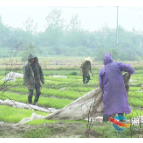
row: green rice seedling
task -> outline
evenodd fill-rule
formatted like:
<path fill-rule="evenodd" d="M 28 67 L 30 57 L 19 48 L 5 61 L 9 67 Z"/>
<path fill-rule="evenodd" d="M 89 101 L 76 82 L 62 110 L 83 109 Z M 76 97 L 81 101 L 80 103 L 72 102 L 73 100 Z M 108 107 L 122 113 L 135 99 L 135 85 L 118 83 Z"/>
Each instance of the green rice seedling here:
<path fill-rule="evenodd" d="M 0 91 L 0 99 L 3 100 L 8 99 L 16 101 L 21 102 L 27 103 L 28 101 L 28 94 L 27 96 L 25 95 L 20 94 L 16 93 L 4 92 Z"/>
<path fill-rule="evenodd" d="M 38 105 L 49 107 L 56 108 L 56 109 L 60 109 L 66 106 L 72 102 L 74 101 L 70 99 L 71 100 L 67 99 L 63 99 L 55 98 L 48 98 L 44 97 L 46 98 L 42 97 L 44 98 L 40 97 L 41 98 L 38 102 Z"/>
<path fill-rule="evenodd" d="M 141 83 L 136 83 L 130 84 L 134 87 L 141 87 L 139 86 L 143 85 L 142 81 Z"/>
<path fill-rule="evenodd" d="M 77 80 L 78 79 L 66 78 L 60 78 L 56 77 L 46 76 L 46 80 L 56 81 L 63 82 L 76 82 Z"/>
<path fill-rule="evenodd" d="M 131 75 L 131 78 L 135 79 L 136 78 L 142 78 L 142 70 L 141 73 L 138 73 Z M 136 72 L 137 72 L 137 71 L 136 70 Z"/>
<path fill-rule="evenodd" d="M 0 85 L 1 87 L 4 83 L 4 81 L 0 80 Z"/>
<path fill-rule="evenodd" d="M 57 120 L 48 120 L 44 119 L 40 119 L 38 120 L 34 120 L 27 123 L 25 124 L 32 125 L 38 125 L 46 123 L 46 124 L 51 123 L 55 123 L 59 121 Z M 47 113 L 47 115 L 48 115 L 48 114 Z"/>
<path fill-rule="evenodd" d="M 24 87 L 8 87 L 9 92 L 10 91 L 17 92 L 25 93 L 29 93 L 28 88 Z"/>
<path fill-rule="evenodd" d="M 45 81 L 45 84 L 40 86 L 42 86 L 42 88 L 45 88 L 50 89 L 48 88 L 56 89 L 60 89 L 60 88 L 68 86 L 68 84 L 67 83 L 63 83 L 51 81 Z"/>
<path fill-rule="evenodd" d="M 71 72 L 70 75 L 77 75 L 77 72 Z"/>
<path fill-rule="evenodd" d="M 131 97 L 127 99 L 129 100 L 129 103 L 130 105 L 134 107 L 143 107 L 143 97 L 138 98 L 140 97 L 136 98 L 138 97 Z"/>
<path fill-rule="evenodd" d="M 21 81 L 2 81 L 1 79 L 0 84 L 1 87 L 2 85 L 5 86 L 17 86 L 21 85 L 21 86 L 25 84 Z"/>
<path fill-rule="evenodd" d="M 24 81 L 23 78 L 18 78 L 17 77 L 16 82 L 23 82 Z"/>
<path fill-rule="evenodd" d="M 139 86 L 143 85 L 143 81 L 141 80 L 136 80 L 128 82 L 130 83 L 130 86 L 135 87 L 141 87 Z"/>
<path fill-rule="evenodd" d="M 66 99 L 52 98 L 44 97 L 40 97 L 38 103 L 36 103 L 40 106 L 43 106 L 55 108 L 60 109 L 64 107 L 74 101 L 72 100 Z M 28 95 L 23 95 L 15 93 L 3 92 L 0 91 L 0 99 L 3 100 L 8 99 L 20 102 L 27 103 L 28 103 Z"/>
<path fill-rule="evenodd" d="M 124 116 L 128 119 L 131 119 L 139 116 L 143 116 L 143 110 L 135 109 L 131 109 L 131 113 Z"/>
<path fill-rule="evenodd" d="M 135 66 L 134 69 L 139 71 L 142 70 L 143 70 L 143 67 L 141 66 Z"/>
<path fill-rule="evenodd" d="M 129 91 L 137 91 L 142 89 L 139 87 L 131 87 L 130 86 Z"/>
<path fill-rule="evenodd" d="M 50 96 L 59 97 L 67 98 L 76 99 L 80 97 L 86 93 L 84 92 L 79 92 L 67 90 L 65 90 L 59 89 L 61 90 L 57 89 L 52 89 L 42 88 L 41 91 L 42 95 L 46 95 Z M 21 87 L 18 88 L 15 87 L 11 88 L 7 88 L 11 91 L 18 92 L 27 93 L 28 95 L 28 91 L 26 87 L 24 88 L 19 88 Z"/>
<path fill-rule="evenodd" d="M 0 70 L 0 76 L 6 77 L 4 76 L 9 72 L 5 69 L 1 69 L 3 70 Z"/>
<path fill-rule="evenodd" d="M 65 82 L 53 81 L 45 81 L 45 84 L 40 86 L 42 86 L 42 88 L 47 88 L 47 89 L 51 88 L 58 89 L 65 87 L 72 86 L 69 82 Z"/>
<path fill-rule="evenodd" d="M 69 90 L 72 90 L 80 92 L 88 92 L 96 88 L 90 87 L 68 87 Z"/>
<path fill-rule="evenodd" d="M 66 90 L 62 89 L 58 90 L 60 89 L 49 89 L 43 88 L 42 90 L 42 94 L 47 95 L 58 97 L 68 98 L 75 99 L 76 99 L 84 95 L 85 94 L 87 93 L 85 92 L 78 92 L 70 90 Z"/>
<path fill-rule="evenodd" d="M 131 96 L 134 97 L 143 97 L 143 92 L 135 91 L 136 92 L 131 91 L 128 93 L 129 97 Z"/>
<path fill-rule="evenodd" d="M 67 75 L 68 78 L 78 79 L 82 79 L 82 76 L 80 75 L 72 76 L 74 75 Z M 98 78 L 98 75 L 93 75 L 95 76 L 91 76 L 91 78 Z"/>
<path fill-rule="evenodd" d="M 74 79 L 82 79 L 82 76 L 77 75 L 75 76 L 71 75 L 67 75 L 67 78 Z"/>
<path fill-rule="evenodd" d="M 21 109 L 9 106 L 4 105 L 0 105 L 0 121 L 3 121 L 9 123 L 17 123 L 24 118 L 29 117 L 33 114 L 31 113 L 34 113 L 45 116 L 49 114 L 50 113 L 47 113 L 39 111 L 34 111 L 26 109 Z"/>
<path fill-rule="evenodd" d="M 0 76 L 6 77 L 5 76 L 10 72 L 12 72 L 23 73 L 23 72 L 22 68 L 17 69 L 16 67 L 16 69 L 12 68 L 14 69 L 10 69 L 6 68 L 8 69 L 1 69 L 0 72 Z"/>
<path fill-rule="evenodd" d="M 139 80 L 143 80 L 143 77 L 141 76 L 137 76 L 132 79 Z"/>
<path fill-rule="evenodd" d="M 45 85 L 48 85 L 53 84 L 51 85 L 56 84 L 54 85 L 62 84 L 62 82 L 58 81 L 46 80 L 45 81 Z M 43 85 L 42 84 L 42 86 L 43 86 Z"/>
<path fill-rule="evenodd" d="M 39 120 L 34 120 L 27 123 L 25 124 L 30 125 L 38 125 L 46 123 L 46 124 L 51 123 L 55 123 L 60 121 L 61 122 L 71 123 L 75 123 L 79 122 L 85 124 L 88 122 L 85 120 L 81 120 L 77 121 L 73 120 L 51 120 L 41 119 L 37 119 Z"/>
<path fill-rule="evenodd" d="M 0 80 L 4 78 L 4 76 L 0 76 Z"/>
<path fill-rule="evenodd" d="M 81 77 L 79 78 L 74 78 L 74 76 L 73 76 L 69 78 L 61 78 L 49 76 L 46 76 L 45 79 L 47 80 L 54 81 L 58 82 L 57 81 L 66 83 L 64 82 L 67 82 L 76 83 L 80 81 L 82 82 L 83 79 Z M 98 78 L 95 78 L 95 77 L 91 79 L 90 82 L 94 82 L 97 83 L 98 82 Z"/>
<path fill-rule="evenodd" d="M 58 69 L 54 70 L 44 70 L 43 72 L 45 76 L 54 75 L 70 75 L 71 72 L 77 72 L 78 76 L 80 73 L 80 71 L 78 70 L 65 70 L 61 69 L 57 70 Z"/>
<path fill-rule="evenodd" d="M 59 82 L 55 81 L 45 81 L 45 84 L 40 86 L 42 86 L 42 89 L 45 88 L 48 90 L 49 89 L 58 89 L 58 90 L 62 88 L 65 88 L 65 90 L 72 90 L 82 92 L 87 92 L 93 89 L 95 89 L 96 85 L 98 86 L 98 84 L 93 84 L 93 83 L 86 85 L 82 84 L 82 80 L 81 82 L 80 80 L 81 83 L 77 83 L 67 82 L 68 83 L 64 82 L 61 82 L 57 81 Z M 24 87 L 26 86 L 19 86 L 23 88 Z"/>
<path fill-rule="evenodd" d="M 78 85 L 82 84 L 82 81 L 80 80 L 81 81 L 77 80 L 66 80 L 60 79 L 56 80 L 52 79 L 53 80 L 45 80 L 45 86 L 47 86 L 51 84 L 57 85 L 61 85 L 70 86 L 77 84 Z"/>

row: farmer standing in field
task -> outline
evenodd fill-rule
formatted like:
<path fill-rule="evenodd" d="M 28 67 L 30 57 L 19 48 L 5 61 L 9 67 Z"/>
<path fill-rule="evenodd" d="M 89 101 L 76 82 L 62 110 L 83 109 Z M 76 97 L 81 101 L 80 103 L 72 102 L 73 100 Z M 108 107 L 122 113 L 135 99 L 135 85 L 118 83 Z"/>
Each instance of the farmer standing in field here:
<path fill-rule="evenodd" d="M 40 83 L 41 80 L 42 84 L 44 84 L 44 78 L 43 73 L 41 67 L 38 62 L 38 58 L 33 56 L 31 53 L 28 58 L 28 62 L 25 66 L 24 69 L 24 82 L 28 88 L 29 92 L 28 101 L 29 104 L 32 104 L 32 100 L 33 92 L 34 88 L 36 90 L 36 94 L 33 105 L 37 105 L 36 104 L 38 101 L 40 94 L 41 94 L 40 89 L 41 86 Z"/>
<path fill-rule="evenodd" d="M 128 64 L 124 64 L 120 62 L 113 62 L 113 60 L 109 53 L 106 53 L 104 59 L 104 64 L 105 66 L 100 70 L 99 77 L 99 85 L 103 92 L 103 112 L 104 110 L 103 117 L 103 122 L 108 121 L 110 115 L 113 119 L 115 115 L 115 114 L 122 115 L 122 117 L 124 113 L 127 114 L 131 113 L 131 110 L 129 106 L 128 99 L 124 82 L 122 74 L 122 71 L 128 72 L 130 74 L 134 74 L 135 72 L 135 70 Z"/>
<path fill-rule="evenodd" d="M 81 74 L 83 77 L 83 83 L 85 84 L 86 82 L 86 85 L 89 81 L 90 79 L 89 70 L 91 73 L 93 77 L 93 74 L 91 70 L 91 60 L 92 62 L 91 57 L 88 57 L 84 59 L 86 60 L 82 63 L 80 69 L 81 67 Z"/>

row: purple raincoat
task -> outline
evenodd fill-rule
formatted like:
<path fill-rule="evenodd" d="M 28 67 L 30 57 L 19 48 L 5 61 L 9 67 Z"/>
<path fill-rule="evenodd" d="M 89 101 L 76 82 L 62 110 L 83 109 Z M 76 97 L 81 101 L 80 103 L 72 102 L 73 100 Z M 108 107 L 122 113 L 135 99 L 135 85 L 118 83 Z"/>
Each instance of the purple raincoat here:
<path fill-rule="evenodd" d="M 106 114 L 110 115 L 120 113 L 124 113 L 126 114 L 131 113 L 131 110 L 129 106 L 127 95 L 126 91 L 122 74 L 122 71 L 125 71 L 129 73 L 130 74 L 134 74 L 135 72 L 135 70 L 128 64 L 124 64 L 120 62 L 113 62 L 113 60 L 109 53 L 106 53 L 104 59 L 104 64 L 105 66 L 100 70 L 99 77 L 99 83 L 101 90 L 102 88 L 103 94 L 103 107 L 104 113 L 102 114 Z"/>

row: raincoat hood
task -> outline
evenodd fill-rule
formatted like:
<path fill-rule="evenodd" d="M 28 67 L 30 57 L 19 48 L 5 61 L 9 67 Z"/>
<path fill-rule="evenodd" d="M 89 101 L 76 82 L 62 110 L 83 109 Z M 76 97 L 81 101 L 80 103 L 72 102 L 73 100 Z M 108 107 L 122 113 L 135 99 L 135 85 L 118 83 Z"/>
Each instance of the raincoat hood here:
<path fill-rule="evenodd" d="M 30 63 L 30 59 L 34 58 L 36 63 L 38 63 L 38 58 L 34 56 L 31 54 L 29 54 L 28 59 L 28 63 Z"/>
<path fill-rule="evenodd" d="M 109 63 L 113 63 L 113 59 L 112 58 L 109 54 L 108 52 L 107 52 L 104 57 L 104 65 L 108 64 Z"/>

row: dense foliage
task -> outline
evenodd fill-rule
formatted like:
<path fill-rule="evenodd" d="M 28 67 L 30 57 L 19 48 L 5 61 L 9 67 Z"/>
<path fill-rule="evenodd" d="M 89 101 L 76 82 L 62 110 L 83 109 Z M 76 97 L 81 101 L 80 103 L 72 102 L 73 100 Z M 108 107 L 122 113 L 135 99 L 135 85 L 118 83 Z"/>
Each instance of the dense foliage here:
<path fill-rule="evenodd" d="M 54 9 L 46 16 L 47 26 L 44 32 L 36 32 L 36 24 L 30 16 L 24 24 L 25 28 L 24 30 L 19 28 L 15 29 L 6 25 L 4 25 L 2 21 L 2 17 L 0 17 L 0 57 L 6 57 L 11 54 L 15 54 L 15 56 L 20 56 L 24 57 L 30 52 L 34 52 L 38 55 L 45 56 L 43 57 L 50 56 L 91 56 L 95 58 L 95 60 L 99 60 L 103 59 L 103 56 L 108 50 L 115 60 L 139 60 L 143 58 L 143 52 L 142 48 L 143 38 L 142 32 L 134 30 L 130 31 L 125 30 L 123 27 L 119 26 L 118 30 L 118 34 L 119 38 L 118 39 L 119 43 L 120 44 L 116 45 L 116 29 L 111 29 L 105 25 L 97 31 L 89 31 L 82 28 L 79 16 L 75 13 L 68 24 L 65 19 L 62 18 L 63 11 Z"/>

